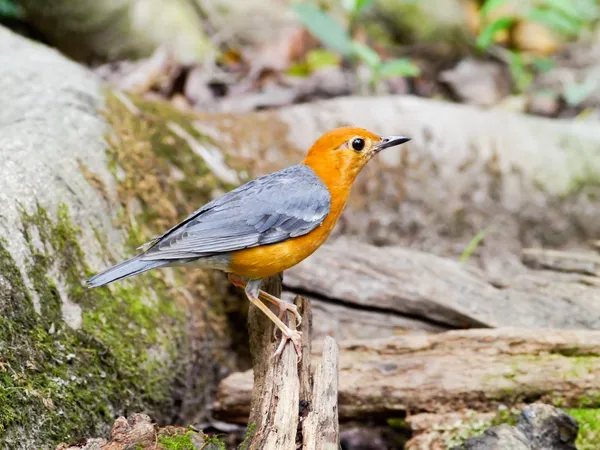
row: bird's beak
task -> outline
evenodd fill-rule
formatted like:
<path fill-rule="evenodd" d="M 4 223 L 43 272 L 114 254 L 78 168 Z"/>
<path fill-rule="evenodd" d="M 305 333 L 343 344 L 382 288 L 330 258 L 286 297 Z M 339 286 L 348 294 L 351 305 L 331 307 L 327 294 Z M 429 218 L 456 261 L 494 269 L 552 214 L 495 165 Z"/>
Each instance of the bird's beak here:
<path fill-rule="evenodd" d="M 410 138 L 402 136 L 387 136 L 381 138 L 380 142 L 376 145 L 374 149 L 376 154 L 377 153 L 387 148 L 395 146 L 402 144 L 411 140 Z"/>

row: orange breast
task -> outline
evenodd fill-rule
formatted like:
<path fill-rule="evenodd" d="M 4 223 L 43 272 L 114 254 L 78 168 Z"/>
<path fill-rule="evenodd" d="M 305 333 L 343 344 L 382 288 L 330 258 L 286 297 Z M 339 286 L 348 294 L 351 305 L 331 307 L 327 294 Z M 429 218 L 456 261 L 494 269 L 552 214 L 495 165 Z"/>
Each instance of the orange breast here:
<path fill-rule="evenodd" d="M 264 278 L 274 275 L 292 267 L 308 257 L 322 245 L 331 233 L 346 203 L 348 191 L 347 190 L 339 195 L 332 195 L 332 202 L 329 213 L 321 225 L 308 234 L 279 243 L 246 249 L 232 253 L 229 267 L 230 271 L 238 275 L 251 278 Z"/>
<path fill-rule="evenodd" d="M 231 272 L 241 276 L 252 278 L 265 278 L 274 275 L 292 267 L 302 261 L 320 247 L 330 234 L 337 220 L 337 216 L 331 212 L 320 226 L 308 234 L 279 243 L 246 249 L 233 253 L 229 265 Z"/>

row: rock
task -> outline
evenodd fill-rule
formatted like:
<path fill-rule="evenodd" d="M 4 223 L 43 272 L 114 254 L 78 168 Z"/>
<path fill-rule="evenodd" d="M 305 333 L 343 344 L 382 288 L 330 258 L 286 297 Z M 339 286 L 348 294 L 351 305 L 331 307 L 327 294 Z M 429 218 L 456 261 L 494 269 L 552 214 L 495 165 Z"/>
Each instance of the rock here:
<path fill-rule="evenodd" d="M 568 105 L 589 108 L 598 107 L 600 103 L 600 86 L 596 81 L 600 75 L 600 47 L 593 42 L 570 45 L 553 59 L 554 63 L 552 70 L 541 73 L 534 79 L 533 88 L 537 90 L 547 90 L 562 95 Z"/>
<path fill-rule="evenodd" d="M 138 2 L 130 0 L 113 1 L 101 0 L 81 0 L 75 4 L 67 0 L 25 0 L 19 3 L 25 9 L 28 21 L 44 35 L 50 42 L 64 53 L 77 60 L 88 62 L 93 62 L 150 56 L 159 46 L 166 45 L 175 51 L 177 59 L 184 64 L 200 63 L 206 55 L 212 52 L 212 45 L 202 30 L 196 8 L 192 2 L 177 0 L 169 2 Z"/>
<path fill-rule="evenodd" d="M 217 439 L 205 435 L 201 432 L 181 427 L 169 426 L 160 428 L 145 414 L 133 414 L 129 419 L 122 416 L 117 418 L 113 425 L 109 440 L 94 438 L 86 439 L 84 443 L 71 446 L 64 444 L 59 445 L 55 450 L 127 450 L 131 449 L 142 450 L 164 450 L 175 449 L 198 450 L 219 450 L 224 448 L 222 442 Z"/>
<path fill-rule="evenodd" d="M 530 450 L 527 439 L 519 430 L 504 424 L 499 426 L 486 430 L 482 436 L 469 439 L 462 447 L 454 447 L 454 450 L 488 450 L 506 448 L 517 450 Z"/>
<path fill-rule="evenodd" d="M 550 402 L 570 408 L 597 408 L 600 391 L 600 380 L 594 375 L 600 368 L 600 331 L 528 330 L 510 328 L 452 331 L 429 335 L 407 335 L 384 339 L 340 342 L 339 413 L 340 421 L 361 420 L 372 417 L 402 417 L 406 414 L 428 413 L 447 414 L 463 409 L 471 409 L 477 412 L 495 411 L 501 404 L 510 407 L 533 401 Z M 252 371 L 231 374 L 220 383 L 213 412 L 221 420 L 244 423 L 248 416 L 252 382 Z M 313 353 L 318 356 L 319 344 L 314 344 Z"/>
<path fill-rule="evenodd" d="M 600 257 L 569 252 L 557 252 L 529 250 L 523 252 L 524 263 L 535 267 L 534 254 L 543 268 L 557 268 L 557 273 L 526 269 L 505 279 L 500 287 L 497 280 L 491 280 L 481 271 L 458 262 L 426 253 L 395 246 L 377 247 L 349 238 L 341 238 L 334 242 L 324 244 L 319 250 L 296 266 L 285 272 L 284 285 L 287 290 L 319 299 L 317 305 L 331 303 L 345 314 L 337 312 L 335 321 L 323 317 L 317 327 L 327 326 L 337 328 L 343 326 L 344 316 L 353 317 L 353 310 L 357 311 L 354 324 L 350 328 L 368 325 L 369 318 L 364 316 L 367 310 L 374 320 L 379 312 L 382 323 L 379 330 L 379 336 L 385 336 L 385 330 L 395 326 L 430 331 L 440 331 L 444 328 L 467 328 L 516 326 L 525 328 L 596 329 L 600 328 Z M 566 269 L 581 274 L 570 278 L 563 273 Z M 581 283 L 581 275 L 588 275 L 587 286 Z M 334 327 L 336 321 L 343 323 Z M 320 318 L 315 314 L 315 322 Z"/>
<path fill-rule="evenodd" d="M 411 432 L 411 438 L 406 444 L 406 450 L 445 450 L 450 447 L 462 443 L 469 438 L 480 434 L 499 419 L 506 421 L 510 416 L 500 414 L 506 408 L 498 408 L 498 413 L 488 412 L 480 412 L 472 410 L 464 410 L 442 414 L 432 413 L 421 413 L 408 416 L 405 421 Z"/>
<path fill-rule="evenodd" d="M 471 58 L 467 58 L 462 60 L 452 69 L 441 72 L 440 76 L 440 80 L 449 84 L 453 92 L 462 102 L 478 106 L 493 106 L 510 94 L 511 89 L 509 75 L 498 63 L 479 61 Z"/>
<path fill-rule="evenodd" d="M 550 117 L 553 117 L 557 115 L 559 110 L 559 101 L 558 94 L 545 90 L 534 92 L 528 97 L 527 111 L 532 114 Z"/>
<path fill-rule="evenodd" d="M 372 7 L 365 12 L 367 27 L 371 32 L 377 31 L 376 35 L 381 35 L 381 29 L 385 30 L 389 35 L 399 37 L 402 43 L 416 43 L 433 45 L 443 43 L 442 46 L 450 47 L 465 46 L 471 36 L 468 27 L 468 18 L 463 0 L 448 0 L 443 3 L 427 0 L 417 2 L 389 0 L 377 0 Z"/>
<path fill-rule="evenodd" d="M 366 427 L 353 427 L 342 431 L 340 437 L 341 445 L 344 450 L 388 450 L 388 446 L 380 432 Z"/>
<path fill-rule="evenodd" d="M 164 271 L 99 289 L 86 289 L 83 281 L 93 273 L 135 252 L 135 248 L 220 192 L 231 187 L 212 173 L 202 158 L 168 127 L 168 122 L 178 120 L 174 110 L 159 104 L 143 103 L 105 90 L 96 76 L 52 50 L 31 42 L 0 27 L 0 180 L 0 378 L 2 405 L 0 416 L 0 447 L 14 449 L 50 448 L 58 442 L 75 442 L 86 435 L 106 435 L 113 416 L 136 409 L 150 412 L 161 421 L 194 420 L 207 412 L 203 407 L 218 378 L 236 366 L 236 357 L 230 347 L 233 338 L 228 323 L 244 303 L 229 293 L 229 284 L 219 273 Z"/>
<path fill-rule="evenodd" d="M 396 313 L 375 307 L 360 308 L 356 303 L 345 301 L 340 302 L 330 298 L 326 299 L 309 295 L 318 293 L 311 289 L 308 294 L 302 293 L 311 303 L 313 315 L 313 339 L 322 340 L 328 335 L 339 341 L 351 339 L 364 339 L 388 337 L 400 334 L 409 333 L 419 334 L 446 331 L 452 327 L 433 323 L 429 321 Z M 296 294 L 292 290 L 287 290 L 283 294 L 284 299 L 292 301 Z"/>
<path fill-rule="evenodd" d="M 550 405 L 542 404 L 532 404 L 523 409 L 515 427 L 505 424 L 488 429 L 480 436 L 468 439 L 460 446 L 453 447 L 454 450 L 485 450 L 504 449 L 527 450 L 533 449 L 548 450 L 576 450 L 575 442 L 578 432 L 578 424 L 573 418 L 560 409 Z"/>

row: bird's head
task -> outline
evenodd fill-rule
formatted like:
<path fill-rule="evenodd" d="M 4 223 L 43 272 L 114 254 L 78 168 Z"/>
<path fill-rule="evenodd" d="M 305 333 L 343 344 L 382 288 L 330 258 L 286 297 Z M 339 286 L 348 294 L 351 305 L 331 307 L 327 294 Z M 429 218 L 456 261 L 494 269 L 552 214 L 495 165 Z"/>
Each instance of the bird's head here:
<path fill-rule="evenodd" d="M 309 150 L 304 163 L 312 168 L 322 179 L 327 178 L 334 182 L 336 178 L 352 182 L 356 176 L 371 158 L 384 149 L 402 144 L 411 139 L 403 136 L 379 136 L 365 129 L 353 127 L 342 127 L 328 131 L 317 140 Z"/>

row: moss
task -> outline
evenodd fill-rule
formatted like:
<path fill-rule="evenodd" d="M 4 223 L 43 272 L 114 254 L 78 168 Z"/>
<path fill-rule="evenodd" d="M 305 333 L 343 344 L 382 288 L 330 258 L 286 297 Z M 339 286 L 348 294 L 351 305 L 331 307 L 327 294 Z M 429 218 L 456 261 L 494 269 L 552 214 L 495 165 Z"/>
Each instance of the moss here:
<path fill-rule="evenodd" d="M 203 205 L 219 194 L 231 190 L 234 186 L 224 182 L 215 177 L 202 158 L 191 149 L 186 142 L 169 128 L 169 123 L 176 123 L 200 143 L 211 144 L 210 140 L 192 127 L 193 117 L 182 112 L 165 103 L 146 101 L 134 96 L 131 100 L 140 113 L 134 112 L 110 93 L 107 97 L 107 110 L 106 117 L 114 133 L 109 139 L 107 154 L 109 166 L 113 168 L 118 183 L 117 188 L 118 201 L 123 207 L 117 225 L 126 228 L 128 249 L 132 252 L 151 238 L 162 233 L 186 217 L 195 209 Z M 175 269 L 174 273 L 179 285 L 186 289 L 184 296 L 181 289 L 171 293 L 182 303 L 189 305 L 189 297 L 202 299 L 202 320 L 198 320 L 199 331 L 204 332 L 208 326 L 225 344 L 229 343 L 227 313 L 237 313 L 244 302 L 237 297 L 232 297 L 228 282 L 223 275 L 212 271 Z"/>
<path fill-rule="evenodd" d="M 188 143 L 174 132 L 172 124 L 179 126 L 201 145 L 214 145 L 213 141 L 195 129 L 192 124 L 197 117 L 182 112 L 165 103 L 148 101 L 135 96 L 130 97 L 132 106 L 108 92 L 106 98 L 106 118 L 112 132 L 108 137 L 107 161 L 116 181 L 116 200 L 121 207 L 114 224 L 127 232 L 127 250 L 132 253 L 141 245 L 170 228 L 216 196 L 235 187 L 215 176 L 200 156 L 189 147 Z M 231 351 L 231 347 L 248 356 L 248 340 L 245 322 L 247 303 L 241 290 L 233 288 L 222 273 L 206 270 L 179 268 L 168 271 L 152 271 L 134 278 L 142 280 L 151 275 L 162 281 L 168 288 L 168 295 L 172 301 L 186 309 L 188 316 L 187 334 L 190 342 L 204 342 L 187 349 L 183 364 L 194 367 L 197 372 L 187 374 L 178 388 L 182 393 L 174 393 L 175 400 L 181 404 L 179 411 L 174 411 L 170 423 L 186 423 L 193 419 L 198 421 L 199 405 L 208 404 L 217 379 L 223 376 L 224 370 L 237 370 L 249 367 L 249 355 L 241 365 Z"/>
<path fill-rule="evenodd" d="M 87 289 L 82 282 L 92 274 L 79 245 L 80 231 L 71 223 L 67 208 L 61 205 L 55 218 L 39 205 L 33 212 L 22 210 L 22 233 L 29 249 L 25 269 L 33 290 L 27 288 L 22 274 L 9 252 L 5 242 L 0 242 L 0 306 L 0 342 L 7 345 L 1 351 L 0 378 L 0 442 L 3 448 L 18 448 L 28 441 L 38 448 L 63 441 L 77 440 L 86 435 L 100 435 L 106 433 L 115 411 L 144 410 L 150 413 L 157 412 L 169 402 L 169 387 L 176 372 L 171 356 L 182 337 L 176 334 L 164 335 L 163 330 L 177 330 L 183 318 L 160 291 L 165 286 L 158 282 L 152 285 L 160 293 L 153 295 L 135 282 L 120 285 L 113 293 L 107 289 Z M 61 319 L 64 296 L 82 308 L 82 328 L 77 330 L 71 328 Z M 38 316 L 33 307 L 33 295 L 39 299 L 42 314 Z"/>
<path fill-rule="evenodd" d="M 173 427 L 169 426 L 159 431 L 158 442 L 158 446 L 152 445 L 152 448 L 167 450 L 226 450 L 225 444 L 217 436 L 207 436 L 201 432 L 190 429 L 187 430 L 181 427 Z"/>
<path fill-rule="evenodd" d="M 238 450 L 247 450 L 256 431 L 256 423 L 252 422 L 247 425 L 245 436 L 244 439 L 240 444 L 238 447 Z"/>
<path fill-rule="evenodd" d="M 216 436 L 211 436 L 206 438 L 205 443 L 206 447 L 204 447 L 208 450 L 226 450 L 226 447 L 224 442 Z"/>
<path fill-rule="evenodd" d="M 579 427 L 579 431 L 576 446 L 578 450 L 596 450 L 598 447 L 598 443 L 600 440 L 600 409 L 570 409 L 566 412 L 578 421 Z"/>
<path fill-rule="evenodd" d="M 506 408 L 498 408 L 495 416 L 489 420 L 476 419 L 471 421 L 467 420 L 459 421 L 448 427 L 439 427 L 438 431 L 445 433 L 444 442 L 447 448 L 451 448 L 462 445 L 468 439 L 481 435 L 487 429 L 493 426 L 497 426 L 503 424 L 515 425 L 519 417 L 519 411 L 515 410 L 510 410 Z"/>
<path fill-rule="evenodd" d="M 194 444 L 192 440 L 191 433 L 189 432 L 182 435 L 159 436 L 158 441 L 162 448 L 166 450 L 196 450 L 196 446 Z"/>
<path fill-rule="evenodd" d="M 399 429 L 404 429 L 408 428 L 405 419 L 401 418 L 388 418 L 386 422 L 389 427 Z"/>
<path fill-rule="evenodd" d="M 600 393 L 596 392 L 586 392 L 586 394 L 579 397 L 577 404 L 580 408 L 593 409 L 600 407 Z"/>

